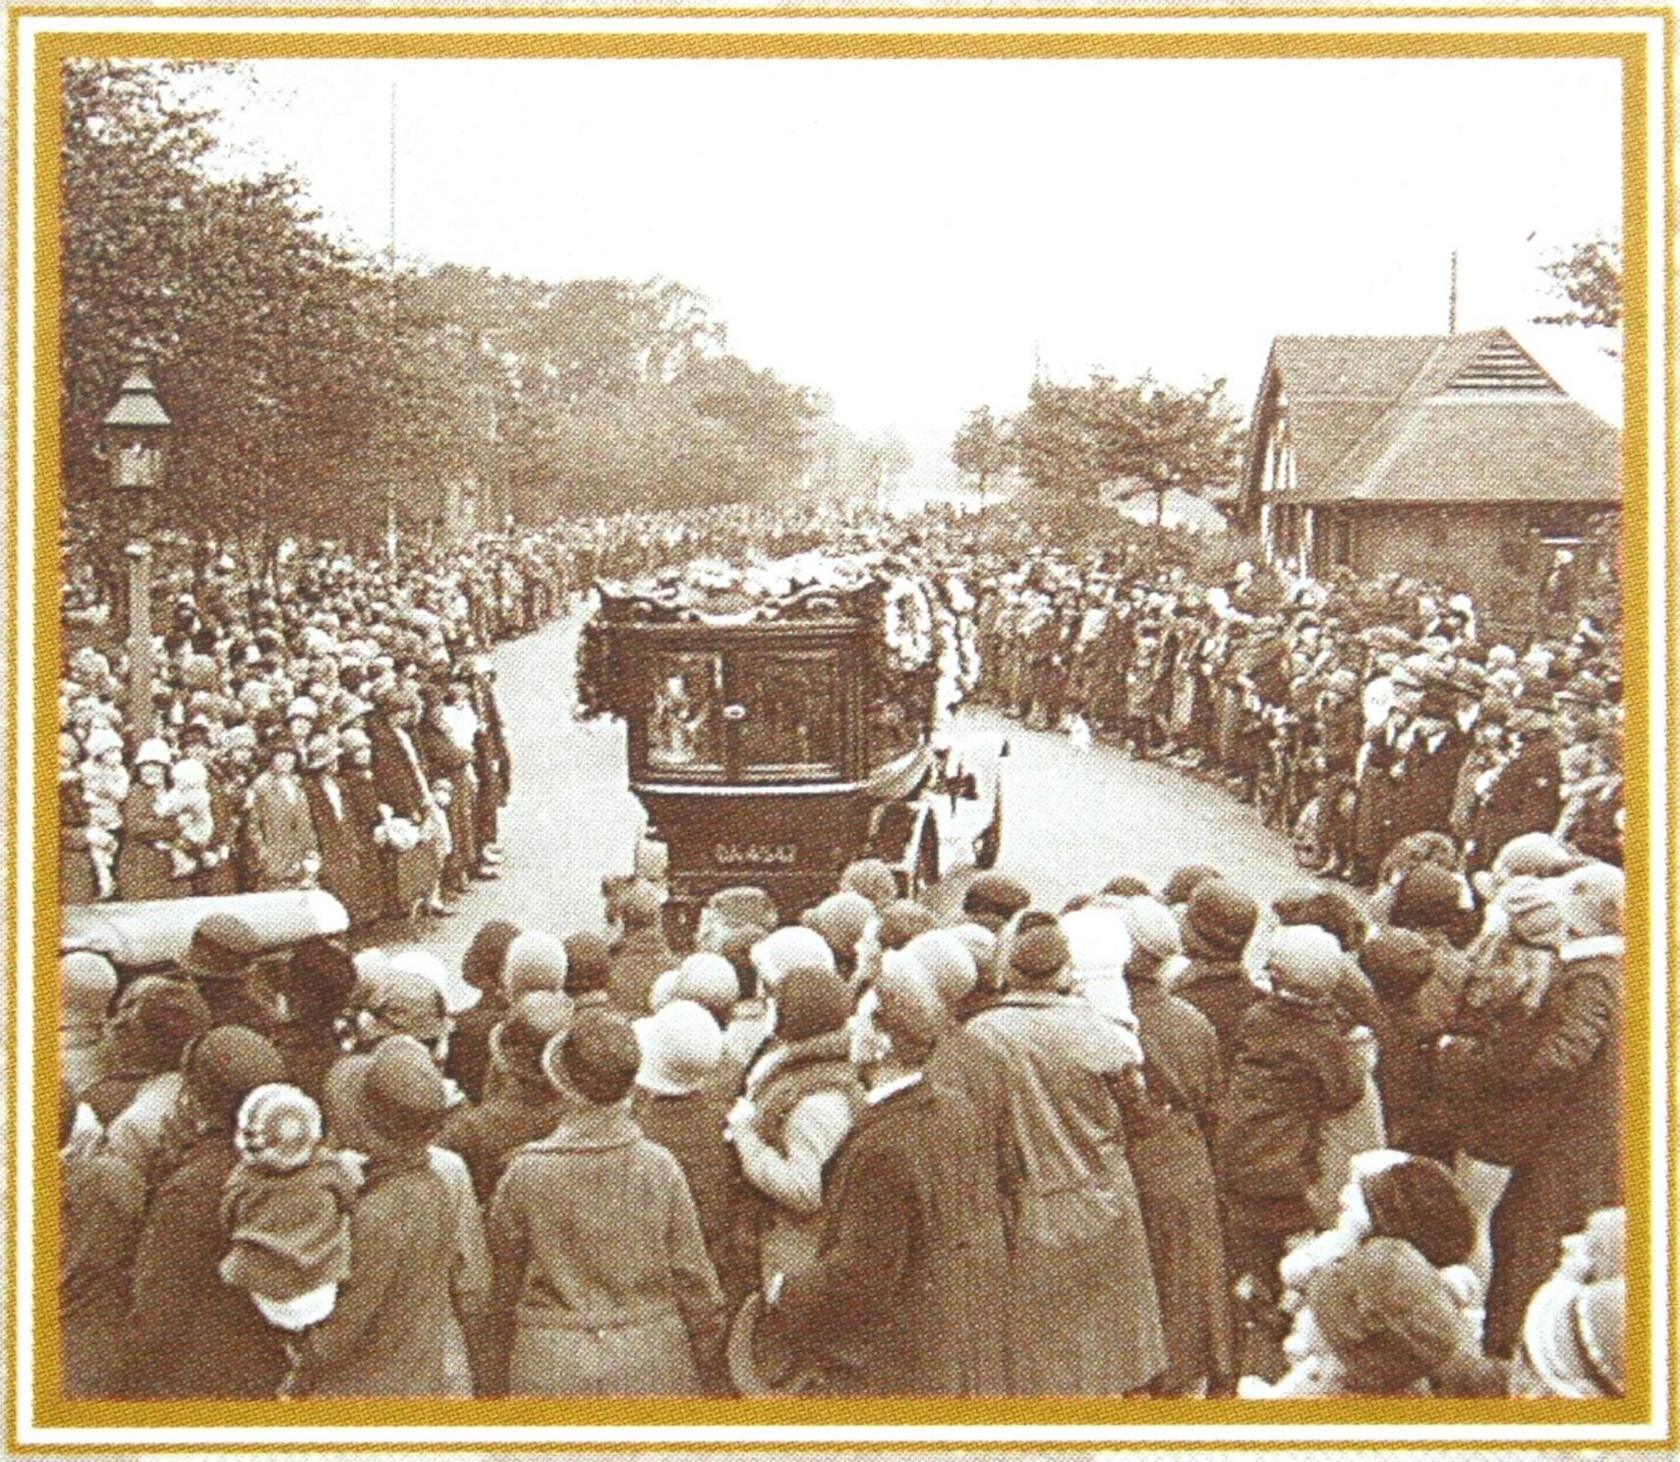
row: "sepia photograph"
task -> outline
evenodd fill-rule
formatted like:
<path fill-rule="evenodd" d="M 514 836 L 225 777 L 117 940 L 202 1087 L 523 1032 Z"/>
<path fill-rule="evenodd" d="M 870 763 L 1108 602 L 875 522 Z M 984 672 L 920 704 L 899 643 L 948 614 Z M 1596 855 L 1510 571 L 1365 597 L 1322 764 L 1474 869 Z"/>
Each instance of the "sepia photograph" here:
<path fill-rule="evenodd" d="M 1619 1443 L 1670 1441 L 1668 799 L 1672 262 L 1668 12 L 1243 13 L 912 13 L 59 11 L 11 9 L 14 299 L 12 677 L 11 1447 L 845 1444 Z"/>

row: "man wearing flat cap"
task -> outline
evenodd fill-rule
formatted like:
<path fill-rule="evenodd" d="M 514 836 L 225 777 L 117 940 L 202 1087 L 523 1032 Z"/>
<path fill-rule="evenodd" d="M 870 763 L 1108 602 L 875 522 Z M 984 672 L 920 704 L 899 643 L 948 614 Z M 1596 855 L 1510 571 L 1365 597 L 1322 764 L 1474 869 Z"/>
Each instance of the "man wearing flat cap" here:
<path fill-rule="evenodd" d="M 202 995 L 216 1024 L 240 1024 L 265 1033 L 272 1027 L 272 1009 L 254 986 L 253 973 L 268 950 L 260 934 L 244 919 L 228 912 L 208 915 L 196 925 L 180 966 Z"/>

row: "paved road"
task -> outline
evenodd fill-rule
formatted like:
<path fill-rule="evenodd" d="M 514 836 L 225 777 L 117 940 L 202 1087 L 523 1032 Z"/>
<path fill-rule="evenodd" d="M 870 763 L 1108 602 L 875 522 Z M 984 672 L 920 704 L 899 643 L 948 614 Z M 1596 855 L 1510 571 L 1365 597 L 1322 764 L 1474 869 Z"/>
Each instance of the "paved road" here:
<path fill-rule="evenodd" d="M 419 940 L 449 960 L 458 959 L 476 927 L 494 916 L 564 934 L 595 925 L 600 917 L 599 881 L 602 873 L 627 871 L 643 819 L 641 809 L 625 788 L 624 732 L 619 723 L 573 721 L 572 683 L 578 621 L 567 619 L 497 650 L 498 683 L 514 760 L 515 794 L 503 821 L 504 873 L 498 882 L 475 885 L 454 917 L 429 926 Z M 1208 861 L 1255 894 L 1271 894 L 1298 877 L 1287 842 L 1227 794 L 1161 765 L 1137 763 L 1109 746 L 1077 753 L 1062 734 L 1027 731 L 997 712 L 979 711 L 963 715 L 962 728 L 1008 736 L 1006 827 L 1000 869 L 1020 878 L 1050 908 L 1129 869 L 1157 885 L 1178 865 Z M 961 868 L 935 891 L 934 901 L 944 911 L 954 908 L 972 872 Z"/>

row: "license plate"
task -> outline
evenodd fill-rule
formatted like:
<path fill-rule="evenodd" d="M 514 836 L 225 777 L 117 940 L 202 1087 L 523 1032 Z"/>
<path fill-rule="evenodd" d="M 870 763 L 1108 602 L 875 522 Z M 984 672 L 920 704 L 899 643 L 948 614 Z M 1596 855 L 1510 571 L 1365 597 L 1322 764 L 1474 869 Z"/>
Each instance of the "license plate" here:
<path fill-rule="evenodd" d="M 720 843 L 714 845 L 714 861 L 721 867 L 786 867 L 795 865 L 798 857 L 798 844 L 789 842 L 772 844 L 742 844 Z"/>

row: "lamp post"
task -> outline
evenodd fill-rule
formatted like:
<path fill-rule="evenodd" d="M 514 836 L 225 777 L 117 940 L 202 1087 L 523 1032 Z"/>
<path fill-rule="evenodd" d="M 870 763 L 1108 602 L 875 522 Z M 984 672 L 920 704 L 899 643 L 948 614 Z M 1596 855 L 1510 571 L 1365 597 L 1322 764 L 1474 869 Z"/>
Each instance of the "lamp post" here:
<path fill-rule="evenodd" d="M 142 739 L 154 730 L 153 685 L 153 647 L 151 623 L 151 546 L 149 540 L 155 495 L 164 484 L 167 461 L 167 448 L 173 425 L 143 365 L 136 363 L 125 378 L 115 402 L 102 422 L 101 439 L 110 466 L 113 491 L 130 504 L 133 535 L 125 550 L 128 562 L 129 711 L 134 734 Z"/>

